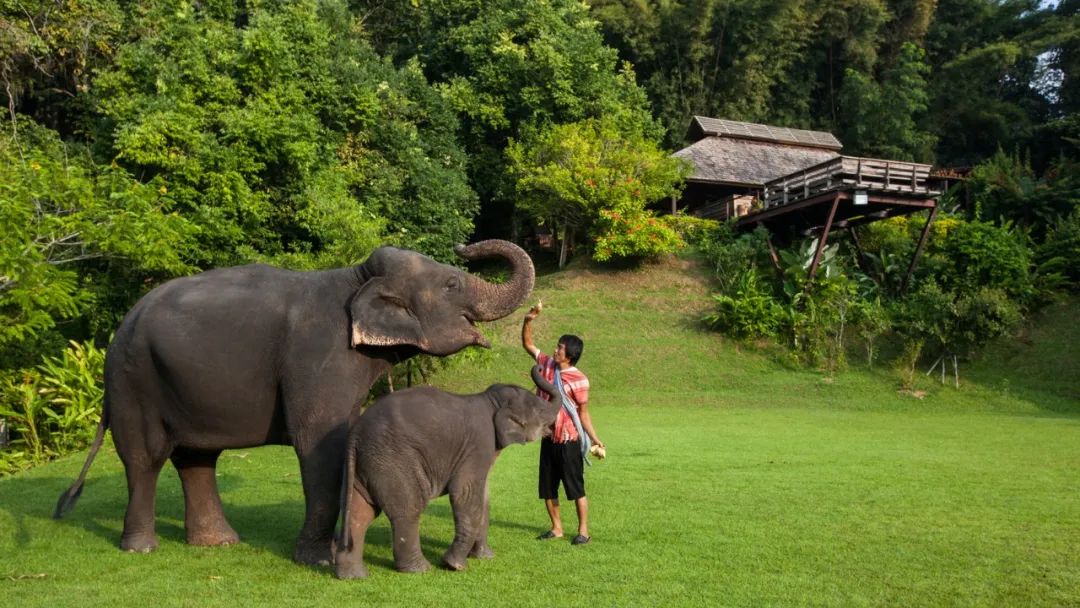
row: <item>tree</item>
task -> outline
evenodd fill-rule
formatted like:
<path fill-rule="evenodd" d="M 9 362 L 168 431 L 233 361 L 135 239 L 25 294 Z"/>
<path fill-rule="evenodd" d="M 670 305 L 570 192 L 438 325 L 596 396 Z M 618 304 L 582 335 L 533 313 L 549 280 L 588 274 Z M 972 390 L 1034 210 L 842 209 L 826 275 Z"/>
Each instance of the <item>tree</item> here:
<path fill-rule="evenodd" d="M 646 204 L 676 195 L 690 169 L 683 160 L 669 156 L 639 131 L 626 130 L 617 115 L 560 125 L 553 125 L 534 131 L 521 141 L 512 141 L 508 151 L 521 209 L 540 223 L 551 225 L 562 242 L 560 268 L 565 262 L 568 248 L 573 244 L 576 234 L 592 231 L 593 239 L 611 239 L 613 229 L 621 235 L 627 224 L 640 223 L 658 239 L 677 238 L 671 228 L 663 229 L 647 222 Z M 633 257 L 649 253 L 647 242 L 616 251 L 599 250 L 600 257 Z"/>
<path fill-rule="evenodd" d="M 507 171 L 510 161 L 505 152 L 511 139 L 522 140 L 530 132 L 551 124 L 565 124 L 618 113 L 626 129 L 647 133 L 651 139 L 658 139 L 661 133 L 650 117 L 644 90 L 639 87 L 629 66 L 619 62 L 615 50 L 605 46 L 587 5 L 573 0 L 490 0 L 444 0 L 430 3 L 401 0 L 389 2 L 361 2 L 365 22 L 377 49 L 395 58 L 399 66 L 415 60 L 461 117 L 461 138 L 470 157 L 470 182 L 480 196 L 482 206 L 477 230 L 484 235 L 514 237 L 515 217 L 514 184 Z"/>
<path fill-rule="evenodd" d="M 656 113 L 667 130 L 667 144 L 680 145 L 691 115 L 705 115 L 798 127 L 831 129 L 837 118 L 837 95 L 846 67 L 867 71 L 875 65 L 881 30 L 890 13 L 882 0 L 811 1 L 791 0 L 780 2 L 707 0 L 673 3 L 600 0 L 593 12 L 602 23 L 608 41 L 636 66 Z"/>
<path fill-rule="evenodd" d="M 85 112 L 82 95 L 88 90 L 94 71 L 107 65 L 123 32 L 123 11 L 116 0 L 0 0 L 0 98 L 4 103 L 12 127 L 16 127 L 15 119 L 17 115 L 27 116 L 67 137 L 75 133 Z"/>
<path fill-rule="evenodd" d="M 940 135 L 936 151 L 939 162 L 955 165 L 972 165 L 992 154 L 999 147 L 1010 150 L 1023 145 L 1031 137 L 1035 125 L 1045 122 L 1049 116 L 1050 100 L 1034 85 L 1041 56 L 1053 46 L 1047 28 L 1053 8 L 1028 0 L 989 2 L 985 0 L 941 0 L 926 38 L 927 60 L 931 67 L 930 116 L 933 122 L 931 130 Z"/>
<path fill-rule="evenodd" d="M 137 181 L 120 168 L 95 166 L 84 148 L 62 144 L 57 134 L 24 118 L 18 118 L 17 136 L 6 130 L 0 132 L 0 224 L 6 227 L 0 246 L 0 347 L 16 347 L 55 329 L 58 324 L 88 313 L 95 303 L 94 291 L 88 268 L 104 264 L 136 271 L 144 277 L 171 276 L 188 271 L 185 241 L 193 235 L 192 225 L 170 211 L 173 203 L 161 181 L 144 184 Z M 12 361 L 4 360 L 0 365 L 6 367 Z"/>
<path fill-rule="evenodd" d="M 295 267 L 318 267 L 354 263 L 385 239 L 443 258 L 471 232 L 477 199 L 466 183 L 464 155 L 455 140 L 456 118 L 414 64 L 397 69 L 379 58 L 364 41 L 359 27 L 342 2 L 303 0 L 238 8 L 232 4 L 194 4 L 159 0 L 132 21 L 133 41 L 119 49 L 115 63 L 95 80 L 95 107 L 100 113 L 98 139 L 106 154 L 144 179 L 159 179 L 172 191 L 179 212 L 199 226 L 197 263 L 205 268 L 261 259 Z"/>
<path fill-rule="evenodd" d="M 895 66 L 885 71 L 880 84 L 865 74 L 853 69 L 848 69 L 840 94 L 842 135 L 846 153 L 882 158 L 926 162 L 932 161 L 935 138 L 920 126 L 929 104 L 926 78 L 929 68 L 924 62 L 925 52 L 914 44 L 904 43 Z"/>

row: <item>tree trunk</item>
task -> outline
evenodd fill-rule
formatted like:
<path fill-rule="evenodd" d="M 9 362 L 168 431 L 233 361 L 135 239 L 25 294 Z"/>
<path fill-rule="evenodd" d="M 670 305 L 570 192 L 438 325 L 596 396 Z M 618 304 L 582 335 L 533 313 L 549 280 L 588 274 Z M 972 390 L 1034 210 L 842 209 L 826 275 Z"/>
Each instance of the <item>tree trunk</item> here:
<path fill-rule="evenodd" d="M 571 227 L 565 227 L 562 232 L 562 236 L 560 246 L 560 250 L 558 268 L 561 269 L 565 266 L 567 258 L 569 245 L 573 237 L 573 232 Z"/>

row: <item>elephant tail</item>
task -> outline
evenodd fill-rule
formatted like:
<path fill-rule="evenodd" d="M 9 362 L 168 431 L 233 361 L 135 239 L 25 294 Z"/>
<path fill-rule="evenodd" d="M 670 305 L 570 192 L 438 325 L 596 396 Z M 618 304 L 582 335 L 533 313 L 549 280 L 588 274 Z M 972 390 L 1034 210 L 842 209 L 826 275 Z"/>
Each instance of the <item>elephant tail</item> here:
<path fill-rule="evenodd" d="M 96 434 L 83 467 L 74 484 L 61 494 L 52 516 L 55 519 L 60 519 L 73 508 L 82 491 L 87 473 L 95 457 L 103 442 L 105 432 L 108 427 L 108 408 L 105 407 Z"/>

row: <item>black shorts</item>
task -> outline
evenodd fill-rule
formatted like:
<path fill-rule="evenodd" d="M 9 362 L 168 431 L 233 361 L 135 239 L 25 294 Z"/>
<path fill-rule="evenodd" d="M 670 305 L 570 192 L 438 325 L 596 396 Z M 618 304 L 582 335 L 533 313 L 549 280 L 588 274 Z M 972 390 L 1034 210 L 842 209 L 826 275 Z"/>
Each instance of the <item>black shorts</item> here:
<path fill-rule="evenodd" d="M 575 500 L 585 496 L 584 475 L 584 466 L 581 451 L 581 441 L 576 441 L 560 444 L 553 443 L 549 438 L 544 438 L 541 442 L 538 491 L 540 499 L 558 499 L 558 489 L 561 481 L 567 500 Z"/>

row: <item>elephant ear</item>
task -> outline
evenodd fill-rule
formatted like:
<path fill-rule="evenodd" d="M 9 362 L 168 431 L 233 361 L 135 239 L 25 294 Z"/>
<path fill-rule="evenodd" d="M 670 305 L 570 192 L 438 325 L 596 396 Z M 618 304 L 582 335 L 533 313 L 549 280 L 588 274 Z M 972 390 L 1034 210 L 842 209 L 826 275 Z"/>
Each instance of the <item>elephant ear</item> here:
<path fill-rule="evenodd" d="M 494 419 L 496 439 L 496 449 L 501 450 L 512 444 L 519 443 L 526 443 L 528 439 L 524 422 L 517 417 L 510 407 L 502 407 L 496 414 Z"/>
<path fill-rule="evenodd" d="M 528 428 L 534 422 L 530 420 L 529 412 L 521 406 L 521 393 L 527 394 L 524 390 L 505 385 L 499 385 L 491 388 L 495 391 L 494 399 L 497 409 L 494 416 L 494 423 L 496 439 L 496 449 L 500 450 L 512 444 L 529 442 Z"/>
<path fill-rule="evenodd" d="M 351 347 L 366 346 L 389 346 L 410 345 L 425 349 L 426 343 L 421 325 L 411 309 L 407 300 L 395 294 L 382 277 L 376 277 L 368 280 L 354 295 L 349 304 L 351 323 Z"/>

